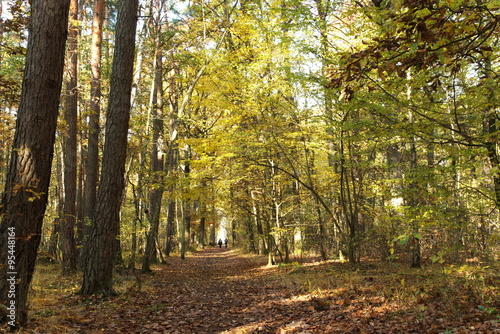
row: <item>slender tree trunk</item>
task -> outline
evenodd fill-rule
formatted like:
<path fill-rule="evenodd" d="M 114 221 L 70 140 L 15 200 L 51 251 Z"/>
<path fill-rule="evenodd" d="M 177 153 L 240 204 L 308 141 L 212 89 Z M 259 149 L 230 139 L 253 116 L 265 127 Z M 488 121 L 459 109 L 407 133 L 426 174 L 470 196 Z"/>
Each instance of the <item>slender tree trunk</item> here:
<path fill-rule="evenodd" d="M 264 233 L 261 219 L 261 215 L 257 201 L 255 192 L 247 188 L 247 194 L 250 194 L 252 201 L 252 214 L 255 224 L 257 235 L 256 239 L 254 229 L 250 216 L 247 221 L 247 231 L 249 246 L 250 251 L 259 254 L 264 253 L 266 248 L 267 248 L 264 237 Z"/>
<path fill-rule="evenodd" d="M 177 65 L 172 51 L 170 55 L 170 58 L 172 69 L 169 74 L 168 79 L 169 84 L 168 87 L 169 99 L 168 97 L 169 105 L 169 132 L 170 136 L 168 145 L 167 156 L 167 163 L 165 164 L 165 168 L 167 175 L 172 176 L 175 172 L 178 166 L 178 148 L 177 143 L 178 121 L 178 114 L 179 110 L 178 99 L 178 93 L 176 80 L 176 76 L 178 73 Z M 174 221 L 176 209 L 176 202 L 172 195 L 175 189 L 173 185 L 166 189 L 170 194 L 168 209 L 165 245 L 165 250 L 166 256 L 169 256 L 173 248 L 174 226 Z"/>
<path fill-rule="evenodd" d="M 190 243 L 191 223 L 191 204 L 189 199 L 184 199 L 181 201 L 182 213 L 182 222 L 181 245 L 181 258 L 184 259 L 187 251 L 187 247 Z M 186 153 L 184 171 L 184 177 L 187 179 L 190 173 L 190 169 L 189 158 L 190 158 L 189 147 Z M 189 181 L 186 181 L 186 186 L 189 187 Z"/>
<path fill-rule="evenodd" d="M 4 178 L 4 170 L 6 163 L 7 165 L 6 161 L 8 161 L 8 157 L 5 151 L 5 154 L 3 150 L 7 151 L 6 149 L 7 145 L 4 144 L 6 143 L 2 143 L 1 145 L 0 143 L 0 192 L 4 191 L 3 190 L 2 188 L 5 181 Z M 0 43 L 3 44 L 4 36 L 4 29 L 0 29 Z M 0 18 L 4 17 L 3 16 L 3 3 L 4 2 L 0 1 Z M 3 53 L 0 53 L 0 64 L 2 63 L 3 57 Z M 0 110 L 2 110 L 3 112 L 4 106 L 0 105 Z M 3 19 L 0 19 L 0 24 L 3 23 Z M 1 140 L 3 138 L 1 137 L 0 137 Z"/>
<path fill-rule="evenodd" d="M 198 243 L 203 249 L 206 245 L 206 242 L 205 244 L 206 238 L 205 239 L 206 231 L 206 212 L 207 214 L 206 204 L 203 200 L 200 204 L 200 210 L 199 208 L 200 214 L 200 223 L 198 231 Z M 202 188 L 206 190 L 206 182 L 202 180 Z"/>
<path fill-rule="evenodd" d="M 191 226 L 192 208 L 192 203 L 188 199 L 184 201 L 184 208 L 185 206 L 184 213 L 184 219 L 186 227 L 186 244 L 187 246 L 191 245 L 192 241 L 192 230 Z"/>
<path fill-rule="evenodd" d="M 255 240 L 254 229 L 252 223 L 252 221 L 250 217 L 249 217 L 245 219 L 246 223 L 247 233 L 248 237 L 249 251 L 254 253 L 256 254 L 260 254 L 260 247 L 255 245 Z"/>
<path fill-rule="evenodd" d="M 145 52 L 137 52 L 136 63 L 131 96 L 132 106 L 132 110 L 136 110 L 137 107 L 141 108 L 141 104 L 137 104 L 137 96 L 139 92 L 140 83 L 143 71 L 143 67 L 144 57 Z M 145 17 L 142 27 L 137 37 L 137 50 L 144 50 L 144 46 L 148 33 L 149 22 L 152 17 L 152 1 L 146 1 L 144 12 L 139 14 L 144 18 Z"/>
<path fill-rule="evenodd" d="M 14 327 L 26 324 L 28 317 L 27 300 L 29 288 L 32 278 L 40 240 L 44 215 L 46 210 L 60 96 L 64 66 L 65 47 L 67 35 L 69 0 L 52 1 L 32 0 L 26 61 L 21 98 L 17 115 L 16 130 L 6 184 L 0 208 L 0 263 L 4 265 L 0 267 L 0 302 L 6 302 L 9 307 L 13 305 L 15 309 L 14 314 L 6 320 Z M 7 262 L 9 256 L 13 256 L 14 263 Z M 15 298 L 10 297 L 12 289 L 15 289 Z"/>
<path fill-rule="evenodd" d="M 78 0 L 71 0 L 70 9 L 70 17 L 68 39 L 67 62 L 67 78 L 64 117 L 67 128 L 63 139 L 64 145 L 64 215 L 62 218 L 61 234 L 62 250 L 62 272 L 66 275 L 76 270 L 76 253 L 74 232 L 75 228 L 77 215 L 76 206 L 77 166 L 77 133 L 78 111 L 78 89 L 77 85 L 78 69 L 78 29 L 77 25 L 78 17 Z"/>
<path fill-rule="evenodd" d="M 358 215 L 355 201 L 356 201 L 354 192 L 351 185 L 351 181 L 354 182 L 352 175 L 352 166 L 348 166 L 345 156 L 349 156 L 352 159 L 348 152 L 345 152 L 345 144 L 343 138 L 340 142 L 340 152 L 341 156 L 340 165 L 340 194 L 339 203 L 342 204 L 344 220 L 345 218 L 348 231 L 346 236 L 347 238 L 347 250 L 349 262 L 354 264 L 358 261 L 356 256 L 358 247 L 357 243 L 358 233 Z"/>
<path fill-rule="evenodd" d="M 319 233 L 319 244 L 320 252 L 322 259 L 326 260 L 328 257 L 328 251 L 327 242 L 328 238 L 327 233 L 327 228 L 324 217 L 323 217 L 321 208 L 321 204 L 319 196 L 315 196 L 314 200 L 316 205 Z M 315 173 L 314 162 L 314 155 L 306 148 L 304 153 L 306 160 L 307 179 L 311 189 L 314 189 L 314 182 L 312 177 Z M 306 143 L 306 139 L 304 139 L 304 147 L 306 147 Z"/>
<path fill-rule="evenodd" d="M 364 176 L 360 166 L 360 161 L 362 160 L 359 153 L 359 146 L 354 143 L 349 142 L 348 148 L 349 158 L 351 162 L 350 173 L 350 187 L 351 199 L 350 210 L 352 229 L 355 233 L 350 238 L 353 245 L 354 255 L 356 259 L 356 263 L 360 263 L 362 239 L 362 234 L 365 229 L 363 215 L 360 211 L 360 207 L 362 207 L 364 198 L 363 197 L 363 182 Z M 359 118 L 357 110 L 353 116 L 354 120 Z M 357 135 L 358 130 L 354 130 L 354 134 Z"/>
<path fill-rule="evenodd" d="M 203 216 L 200 219 L 200 223 L 198 233 L 198 244 L 203 248 L 206 246 L 205 241 L 205 234 L 206 224 L 206 220 L 205 216 Z M 203 215 L 203 211 L 202 214 Z"/>
<path fill-rule="evenodd" d="M 271 266 L 276 264 L 275 257 L 276 244 L 274 236 L 271 233 L 271 224 L 269 220 L 266 220 L 265 225 L 267 231 L 266 235 L 267 243 L 268 266 Z"/>
<path fill-rule="evenodd" d="M 152 137 L 151 166 L 153 182 L 153 186 L 149 195 L 150 208 L 149 213 L 150 229 L 148 235 L 145 254 L 143 260 L 142 271 L 146 272 L 150 271 L 150 265 L 156 258 L 156 241 L 158 234 L 161 210 L 161 204 L 164 190 L 163 183 L 163 172 L 164 168 L 163 149 L 164 138 L 163 137 L 164 128 L 163 115 L 163 87 L 162 83 L 163 79 L 163 57 L 161 31 L 161 21 L 162 3 L 160 0 L 156 0 L 155 5 L 156 10 L 155 27 L 155 36 L 156 52 L 154 64 L 154 69 L 155 77 L 152 91 L 151 102 L 151 113 L 153 129 Z"/>
<path fill-rule="evenodd" d="M 210 237 L 209 235 L 210 242 L 208 242 L 212 245 L 216 245 L 216 241 L 215 226 L 216 225 L 212 224 L 210 226 Z"/>
<path fill-rule="evenodd" d="M 49 239 L 48 250 L 47 250 L 50 257 L 57 261 L 59 256 L 59 245 L 60 225 L 59 218 L 55 218 L 57 219 L 54 219 L 52 228 Z"/>
<path fill-rule="evenodd" d="M 421 268 L 421 253 L 420 238 L 418 238 L 420 226 L 418 221 L 416 218 L 418 215 L 418 208 L 422 201 L 418 180 L 416 180 L 418 171 L 418 159 L 416 143 L 416 139 L 414 135 L 411 135 L 409 145 L 409 167 L 410 181 L 408 187 L 409 192 L 407 194 L 405 201 L 410 208 L 410 218 L 411 222 L 410 225 L 412 236 L 410 239 L 411 268 Z M 412 111 L 408 111 L 408 122 L 413 125 L 414 123 L 414 116 Z M 409 85 L 407 88 L 407 99 L 410 101 L 412 97 L 412 90 Z M 411 73 L 409 70 L 406 78 L 411 79 Z"/>
<path fill-rule="evenodd" d="M 64 160 L 62 152 L 63 150 L 58 148 L 58 142 L 56 141 L 55 145 L 56 145 L 53 165 L 55 165 L 56 180 L 56 184 L 54 185 L 56 196 L 55 194 L 55 198 L 54 207 L 56 208 L 57 216 L 54 220 L 50 238 L 49 241 L 49 248 L 48 250 L 50 255 L 54 260 L 58 261 L 60 260 L 61 236 L 61 227 L 64 215 L 64 195 L 63 160 Z"/>
<path fill-rule="evenodd" d="M 174 199 L 170 199 L 168 205 L 167 218 L 166 231 L 165 250 L 165 255 L 168 257 L 172 251 L 173 247 L 174 225 L 175 214 L 176 208 L 176 203 Z"/>
<path fill-rule="evenodd" d="M 187 216 L 186 210 L 186 206 L 187 202 L 186 201 L 182 201 L 180 206 L 182 211 L 180 234 L 180 257 L 181 259 L 185 259 L 186 251 L 186 214 Z"/>
<path fill-rule="evenodd" d="M 411 226 L 411 230 L 413 235 L 410 239 L 411 251 L 411 268 L 421 268 L 421 258 L 420 239 L 415 236 L 419 234 L 419 225 L 417 219 L 411 218 L 412 221 Z M 413 212 L 417 210 L 420 200 L 419 195 L 418 184 L 416 180 L 411 180 L 409 186 L 409 191 L 407 202 Z M 410 142 L 410 172 L 413 178 L 417 177 L 415 174 L 417 171 L 417 153 L 415 139 L 413 136 Z M 410 120 L 412 123 L 412 117 L 410 114 Z M 411 216 L 415 217 L 415 212 Z"/>
<path fill-rule="evenodd" d="M 135 269 L 135 265 L 137 253 L 137 227 L 138 223 L 142 226 L 142 209 L 141 211 L 142 204 L 142 200 L 140 194 L 140 190 L 142 186 L 142 180 L 141 173 L 138 173 L 137 178 L 137 189 L 133 182 L 129 181 L 131 185 L 132 189 L 133 201 L 135 210 L 135 214 L 132 225 L 131 240 L 131 257 L 129 265 L 129 268 Z M 142 155 L 140 152 L 140 160 L 142 165 Z"/>
<path fill-rule="evenodd" d="M 119 230 L 119 216 L 124 185 L 125 164 L 126 160 L 128 127 L 130 118 L 131 98 L 131 91 L 133 75 L 135 41 L 137 18 L 138 0 L 121 1 L 117 19 L 115 48 L 111 80 L 109 105 L 107 114 L 104 152 L 102 162 L 101 182 L 98 190 L 95 215 L 92 224 L 92 231 L 89 239 L 88 258 L 85 262 L 83 282 L 81 290 L 82 294 L 96 294 L 110 295 L 114 293 L 112 277 L 116 253 L 116 240 Z"/>
<path fill-rule="evenodd" d="M 84 224 L 83 214 L 84 200 L 83 194 L 84 192 L 85 163 L 82 158 L 84 157 L 82 141 L 81 139 L 77 144 L 78 146 L 77 150 L 77 154 L 80 158 L 78 164 L 79 173 L 78 174 L 77 181 L 76 200 L 77 206 L 76 210 L 77 214 L 76 216 L 75 239 L 76 256 L 77 264 L 77 268 L 81 268 L 82 258 L 83 242 L 84 234 L 83 236 Z M 82 131 L 79 131 L 80 138 L 84 137 Z M 83 124 L 80 116 L 79 120 L 79 124 Z"/>
<path fill-rule="evenodd" d="M 176 131 L 177 123 L 177 99 L 175 89 L 175 81 L 174 76 L 172 73 L 169 77 L 169 99 L 170 103 L 169 124 L 170 141 L 169 142 L 167 154 L 167 162 L 165 166 L 168 176 L 171 176 L 174 172 L 177 166 L 177 155 L 178 151 L 176 142 L 173 139 L 172 134 Z M 176 203 L 173 197 L 173 193 L 175 189 L 172 184 L 167 190 L 169 192 L 170 196 L 168 204 L 165 245 L 165 254 L 168 258 L 173 248 L 174 226 L 174 220 L 176 209 Z"/>
<path fill-rule="evenodd" d="M 90 105 L 90 111 L 88 125 L 88 145 L 86 155 L 86 163 L 85 168 L 86 176 L 84 185 L 83 232 L 83 255 L 81 265 L 84 267 L 85 257 L 88 253 L 88 237 L 90 233 L 90 228 L 95 210 L 99 169 L 99 144 L 101 104 L 101 69 L 102 47 L 103 26 L 105 10 L 105 0 L 96 0 L 94 4 L 94 10 L 92 26 L 91 59 L 91 81 L 90 92 L 91 96 Z"/>

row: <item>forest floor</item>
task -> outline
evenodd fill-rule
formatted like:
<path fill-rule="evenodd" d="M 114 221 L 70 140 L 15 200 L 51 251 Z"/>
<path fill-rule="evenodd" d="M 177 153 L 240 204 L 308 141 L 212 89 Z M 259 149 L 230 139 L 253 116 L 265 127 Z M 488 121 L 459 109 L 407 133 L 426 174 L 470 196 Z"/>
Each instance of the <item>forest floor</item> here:
<path fill-rule="evenodd" d="M 120 293 L 112 298 L 84 297 L 77 295 L 79 281 L 77 276 L 66 278 L 59 276 L 55 265 L 39 265 L 33 285 L 30 323 L 22 333 L 235 333 L 500 333 L 500 272 L 477 263 L 464 266 L 445 266 L 411 270 L 393 265 L 367 264 L 354 267 L 340 262 L 322 261 L 312 258 L 300 259 L 290 264 L 268 267 L 266 257 L 245 255 L 235 250 L 223 248 L 207 248 L 189 255 L 184 261 L 176 257 L 168 258 L 167 265 L 155 265 L 151 274 L 118 276 L 116 284 Z"/>

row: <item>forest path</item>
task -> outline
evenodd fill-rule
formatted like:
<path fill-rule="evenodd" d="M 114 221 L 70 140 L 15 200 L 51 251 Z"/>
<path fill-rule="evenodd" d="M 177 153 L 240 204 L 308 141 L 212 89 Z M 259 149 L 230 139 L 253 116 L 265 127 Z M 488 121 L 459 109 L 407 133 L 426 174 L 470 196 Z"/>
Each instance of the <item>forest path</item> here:
<path fill-rule="evenodd" d="M 100 302 L 86 307 L 87 318 L 79 320 L 73 319 L 73 328 L 78 327 L 77 333 L 243 333 L 295 333 L 301 322 L 294 322 L 303 312 L 310 313 L 306 304 L 289 301 L 293 296 L 291 292 L 276 285 L 270 277 L 275 269 L 266 268 L 266 257 L 247 256 L 229 248 L 212 247 L 190 254 L 185 260 L 175 257 L 167 259 L 168 264 L 156 266 L 151 276 L 147 276 L 146 282 L 140 291 L 131 290 L 123 295 L 104 303 Z M 300 333 L 310 333 L 305 330 Z M 287 328 L 291 330 L 280 331 Z"/>
<path fill-rule="evenodd" d="M 292 321 L 292 319 L 285 319 L 279 309 L 283 307 L 285 299 L 290 297 L 289 292 L 273 285 L 271 281 L 266 281 L 265 276 L 270 273 L 265 269 L 265 258 L 248 257 L 228 248 L 213 247 L 194 253 L 184 260 L 176 258 L 168 260 L 170 265 L 162 267 L 157 273 L 154 285 L 156 291 L 164 291 L 163 296 L 157 294 L 156 298 L 163 301 L 163 309 L 159 314 L 166 319 L 162 325 L 167 332 L 192 333 L 264 333 L 275 332 L 276 328 Z"/>

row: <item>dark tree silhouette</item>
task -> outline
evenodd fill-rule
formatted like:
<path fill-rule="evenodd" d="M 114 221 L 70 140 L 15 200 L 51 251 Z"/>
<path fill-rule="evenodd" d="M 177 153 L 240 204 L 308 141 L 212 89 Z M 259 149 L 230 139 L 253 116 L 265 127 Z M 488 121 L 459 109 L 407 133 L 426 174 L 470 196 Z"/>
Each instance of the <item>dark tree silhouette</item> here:
<path fill-rule="evenodd" d="M 27 322 L 27 309 L 26 305 L 29 286 L 32 279 L 47 201 L 54 147 L 56 129 L 64 65 L 65 47 L 67 36 L 69 0 L 54 1 L 32 0 L 26 61 L 20 102 L 17 116 L 16 129 L 6 184 L 0 207 L 0 278 L 0 302 L 15 306 L 15 320 L 8 319 L 10 324 L 23 325 Z M 11 299 L 11 286 L 10 282 L 15 282 L 15 297 Z M 9 282 L 4 277 L 16 279 Z M 9 255 L 14 262 L 8 262 Z"/>

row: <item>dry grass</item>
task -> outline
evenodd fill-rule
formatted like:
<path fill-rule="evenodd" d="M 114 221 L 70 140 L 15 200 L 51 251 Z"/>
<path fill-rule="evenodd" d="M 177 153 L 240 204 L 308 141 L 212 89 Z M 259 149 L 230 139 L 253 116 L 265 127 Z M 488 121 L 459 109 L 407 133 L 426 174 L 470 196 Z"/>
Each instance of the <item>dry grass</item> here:
<path fill-rule="evenodd" d="M 327 299 L 331 302 L 349 303 L 354 300 L 365 302 L 369 304 L 387 308 L 394 312 L 410 313 L 423 316 L 429 310 L 439 309 L 442 316 L 450 318 L 462 318 L 472 313 L 480 315 L 480 319 L 500 320 L 500 268 L 497 263 L 494 267 L 480 264 L 457 266 L 429 265 L 421 269 L 412 269 L 401 266 L 395 266 L 384 263 L 367 264 L 356 266 L 329 261 L 321 262 L 301 264 L 297 262 L 279 266 L 272 278 L 276 282 L 291 290 L 311 298 L 320 298 Z"/>

